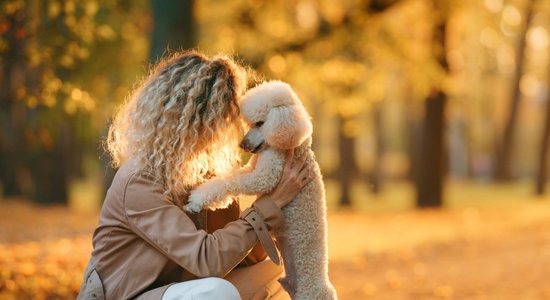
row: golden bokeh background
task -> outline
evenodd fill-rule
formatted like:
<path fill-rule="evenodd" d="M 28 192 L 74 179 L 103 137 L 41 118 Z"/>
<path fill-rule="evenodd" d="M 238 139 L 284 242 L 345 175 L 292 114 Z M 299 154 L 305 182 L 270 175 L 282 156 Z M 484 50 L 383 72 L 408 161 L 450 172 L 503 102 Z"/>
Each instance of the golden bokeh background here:
<path fill-rule="evenodd" d="M 550 201 L 546 191 L 550 121 L 550 0 L 296 0 L 168 1 L 156 0 L 4 0 L 0 2 L 0 256 L 0 299 L 74 299 L 91 249 L 90 239 L 106 189 L 114 175 L 101 143 L 113 113 L 158 58 L 172 50 L 193 48 L 211 55 L 230 54 L 256 74 L 255 80 L 279 79 L 292 84 L 314 120 L 313 146 L 326 183 L 329 225 L 330 276 L 342 299 L 550 299 L 550 236 Z"/>

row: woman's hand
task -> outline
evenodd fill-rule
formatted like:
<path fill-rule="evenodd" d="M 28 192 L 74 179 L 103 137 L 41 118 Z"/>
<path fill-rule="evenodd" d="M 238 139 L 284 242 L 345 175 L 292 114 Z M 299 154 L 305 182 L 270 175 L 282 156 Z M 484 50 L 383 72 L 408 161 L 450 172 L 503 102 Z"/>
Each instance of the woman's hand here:
<path fill-rule="evenodd" d="M 269 195 L 278 207 L 281 208 L 290 203 L 298 194 L 305 185 L 313 178 L 312 173 L 312 167 L 305 163 L 306 155 L 303 156 L 300 160 L 293 164 L 293 159 L 294 151 L 289 149 L 286 156 L 285 165 L 282 172 L 281 178 L 277 186 Z"/>

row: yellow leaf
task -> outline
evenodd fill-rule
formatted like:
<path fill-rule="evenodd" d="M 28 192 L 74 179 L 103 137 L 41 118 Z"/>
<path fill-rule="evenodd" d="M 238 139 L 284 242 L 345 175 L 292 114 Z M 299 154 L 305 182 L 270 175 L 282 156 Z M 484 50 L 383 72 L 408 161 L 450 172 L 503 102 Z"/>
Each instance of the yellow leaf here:
<path fill-rule="evenodd" d="M 112 40 L 116 37 L 116 33 L 114 31 L 110 26 L 106 25 L 101 25 L 97 27 L 96 32 L 97 36 L 105 40 Z"/>
<path fill-rule="evenodd" d="M 51 19 L 56 18 L 59 14 L 60 10 L 60 6 L 59 2 L 55 1 L 49 1 L 48 4 L 48 17 Z"/>

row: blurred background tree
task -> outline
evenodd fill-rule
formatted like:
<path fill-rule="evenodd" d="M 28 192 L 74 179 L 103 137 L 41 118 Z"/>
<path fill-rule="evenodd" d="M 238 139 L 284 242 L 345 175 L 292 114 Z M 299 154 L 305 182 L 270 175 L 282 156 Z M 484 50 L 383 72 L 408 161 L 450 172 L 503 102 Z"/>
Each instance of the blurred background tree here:
<path fill-rule="evenodd" d="M 219 2 L 210 0 L 198 1 L 59 0 L 37 1 L 6 0 L 0 6 L 0 112 L 1 116 L 0 151 L 1 180 L 4 197 L 23 196 L 42 202 L 66 203 L 74 184 L 90 178 L 103 178 L 108 188 L 113 172 L 107 168 L 108 158 L 101 154 L 100 142 L 115 106 L 123 100 L 150 63 L 172 50 L 194 48 L 213 54 L 221 52 L 234 55 L 268 79 L 281 79 L 293 85 L 314 119 L 314 148 L 326 179 L 331 205 L 357 207 L 396 188 L 412 190 L 410 203 L 420 207 L 439 207 L 445 203 L 446 183 L 461 181 L 487 183 L 503 179 L 516 181 L 526 179 L 536 182 L 536 193 L 543 193 L 546 180 L 546 157 L 550 125 L 545 125 L 548 96 L 549 22 L 550 6 L 547 1 L 525 0 L 368 0 L 272 1 L 250 0 Z"/>
<path fill-rule="evenodd" d="M 525 16 L 518 38 L 515 61 L 516 63 L 512 85 L 512 91 L 510 97 L 510 104 L 501 143 L 497 148 L 497 163 L 495 173 L 495 178 L 500 181 L 510 180 L 511 175 L 510 164 L 511 156 L 513 149 L 513 144 L 515 137 L 515 133 L 518 121 L 519 105 L 522 97 L 520 89 L 520 84 L 523 73 L 525 61 L 525 55 L 527 40 L 527 32 L 532 24 L 535 0 L 526 1 Z"/>
<path fill-rule="evenodd" d="M 196 47 L 197 40 L 196 33 L 196 23 L 194 13 L 194 9 L 195 5 L 193 0 L 172 1 L 152 0 L 151 5 L 153 17 L 153 30 L 151 38 L 151 48 L 149 52 L 149 60 L 154 63 L 171 49 L 173 51 L 191 49 Z"/>
<path fill-rule="evenodd" d="M 107 116 L 111 113 L 116 98 L 124 98 L 128 87 L 135 79 L 136 70 L 141 70 L 143 63 L 142 57 L 147 53 L 145 34 L 150 26 L 149 16 L 142 1 L 2 1 L 0 13 L 0 57 L 2 93 L 1 98 L 2 131 L 0 136 L 1 146 L 2 185 L 5 196 L 25 196 L 44 203 L 68 203 L 68 186 L 73 180 L 90 174 L 92 169 L 96 169 L 100 134 Z M 129 51 L 134 55 L 124 55 Z"/>

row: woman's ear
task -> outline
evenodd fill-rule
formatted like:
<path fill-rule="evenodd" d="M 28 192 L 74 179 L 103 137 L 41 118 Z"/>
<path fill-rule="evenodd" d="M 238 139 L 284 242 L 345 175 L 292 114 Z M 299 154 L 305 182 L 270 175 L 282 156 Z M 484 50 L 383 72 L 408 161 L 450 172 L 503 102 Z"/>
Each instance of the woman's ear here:
<path fill-rule="evenodd" d="M 297 147 L 303 143 L 307 137 L 311 135 L 312 131 L 312 124 L 309 116 L 302 106 L 294 105 L 287 106 L 282 106 L 271 108 L 267 115 L 265 122 L 261 128 L 261 130 L 265 140 L 269 145 L 279 149 L 292 149 Z"/>

